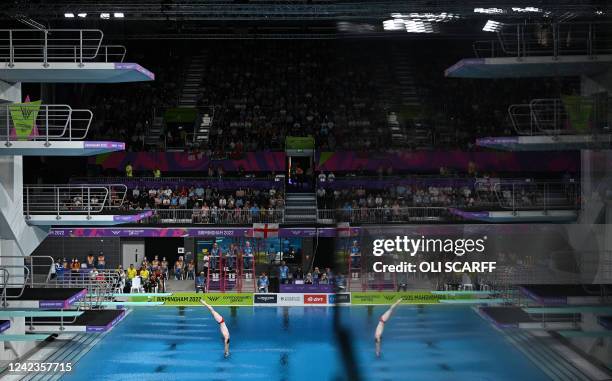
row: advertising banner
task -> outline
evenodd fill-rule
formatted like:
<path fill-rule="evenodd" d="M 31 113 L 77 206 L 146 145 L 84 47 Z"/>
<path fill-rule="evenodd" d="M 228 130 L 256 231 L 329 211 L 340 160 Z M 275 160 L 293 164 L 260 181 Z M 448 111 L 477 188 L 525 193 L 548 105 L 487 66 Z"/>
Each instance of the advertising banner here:
<path fill-rule="evenodd" d="M 385 304 L 383 305 L 391 304 L 401 297 L 403 300 L 401 304 L 437 304 L 442 299 L 469 299 L 470 295 L 455 295 L 451 296 L 447 295 L 437 295 L 427 291 L 409 291 L 405 292 L 353 292 L 351 296 L 351 304 L 360 305 Z"/>
<path fill-rule="evenodd" d="M 152 302 L 164 302 L 164 305 L 169 306 L 179 306 L 200 305 L 200 299 L 204 299 L 208 304 L 216 306 L 248 306 L 253 305 L 253 294 L 249 293 L 223 293 L 207 294 L 191 292 L 186 293 L 173 293 L 171 296 L 155 297 L 150 298 Z M 129 299 L 132 301 L 142 301 L 143 297 L 134 296 Z"/>

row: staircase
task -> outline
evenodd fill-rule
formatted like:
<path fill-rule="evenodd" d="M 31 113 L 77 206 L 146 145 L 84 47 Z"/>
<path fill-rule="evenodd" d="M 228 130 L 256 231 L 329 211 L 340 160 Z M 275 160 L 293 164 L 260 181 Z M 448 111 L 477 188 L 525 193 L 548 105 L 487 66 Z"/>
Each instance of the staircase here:
<path fill-rule="evenodd" d="M 286 195 L 285 216 L 285 223 L 316 223 L 317 217 L 317 208 L 316 193 L 289 193 Z"/>
<path fill-rule="evenodd" d="M 204 67 L 206 59 L 205 54 L 201 53 L 200 54 L 193 56 L 186 71 L 179 100 L 178 107 L 197 107 L 198 96 L 200 92 L 200 88 L 204 74 Z"/>
<path fill-rule="evenodd" d="M 211 106 L 210 108 L 204 110 L 199 114 L 197 123 L 194 134 L 194 144 L 198 146 L 207 146 L 208 144 L 213 123 L 214 110 Z M 207 110 L 210 109 L 210 111 Z"/>
<path fill-rule="evenodd" d="M 160 141 L 160 136 L 163 135 L 164 131 L 163 117 L 154 117 L 153 122 L 149 128 L 146 133 L 144 142 L 145 146 L 150 147 L 157 147 L 161 143 L 163 144 L 163 148 L 165 149 L 165 142 L 161 142 Z"/>

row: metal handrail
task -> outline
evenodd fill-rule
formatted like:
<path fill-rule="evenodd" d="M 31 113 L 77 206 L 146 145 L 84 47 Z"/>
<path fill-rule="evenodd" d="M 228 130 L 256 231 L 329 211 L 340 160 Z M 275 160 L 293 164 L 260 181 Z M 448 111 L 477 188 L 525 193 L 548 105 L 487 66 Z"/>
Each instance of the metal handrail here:
<path fill-rule="evenodd" d="M 4 299 L 16 299 L 20 298 L 23 294 L 27 285 L 28 285 L 28 281 L 32 279 L 30 270 L 27 266 L 21 265 L 14 265 L 2 264 L 0 267 L 8 272 L 8 277 L 5 282 L 3 293 Z M 20 288 L 21 289 L 19 293 L 15 295 L 8 295 L 8 289 L 15 289 Z M 15 274 L 14 269 L 23 270 L 23 274 Z M 22 279 L 22 282 L 13 281 L 17 283 L 12 283 L 10 279 L 16 279 Z M 6 258 L 4 255 L 2 258 Z"/>
<path fill-rule="evenodd" d="M 16 62 L 42 62 L 44 67 L 48 66 L 50 61 L 59 62 L 76 62 L 82 65 L 88 61 L 97 60 L 104 35 L 102 31 L 97 29 L 50 29 L 46 30 L 26 29 L 0 29 L 0 61 L 8 62 L 9 67 L 13 67 Z"/>
<path fill-rule="evenodd" d="M 259 213 L 255 214 L 249 210 L 216 209 L 216 213 L 211 209 L 206 212 L 200 209 L 154 209 L 151 217 L 139 221 L 145 224 L 149 223 L 164 224 L 184 223 L 193 224 L 234 224 L 257 223 L 283 223 L 285 214 L 285 209 L 275 209 L 271 211 L 261 208 Z"/>
<path fill-rule="evenodd" d="M 2 295 L 1 293 L 0 298 L 2 304 L 2 308 L 7 306 L 7 286 L 10 278 L 10 274 L 8 270 L 4 267 L 0 267 L 0 271 L 2 272 Z"/>
<path fill-rule="evenodd" d="M 365 223 L 394 223 L 408 221 L 430 221 L 451 220 L 455 218 L 449 211 L 449 207 L 401 207 L 397 208 L 389 207 L 380 207 L 376 208 L 363 208 L 347 210 L 342 208 L 332 209 L 317 209 L 317 221 L 325 223 L 342 222 Z"/>
<path fill-rule="evenodd" d="M 50 213 L 57 214 L 58 218 L 61 214 L 83 214 L 100 213 L 106 209 L 116 209 L 121 208 L 125 200 L 127 193 L 127 186 L 121 184 L 99 185 L 77 184 L 51 184 L 47 185 L 23 185 L 24 197 L 24 213 L 28 219 L 33 214 L 45 214 Z"/>
<path fill-rule="evenodd" d="M 2 124 L 0 128 L 0 140 L 6 140 L 5 145 L 10 146 L 12 141 L 43 141 L 47 144 L 51 141 L 68 141 L 85 139 L 93 118 L 93 114 L 90 110 L 82 109 L 72 109 L 69 105 L 61 104 L 40 104 L 33 102 L 29 103 L 17 103 L 0 105 L 0 120 Z"/>
<path fill-rule="evenodd" d="M 125 58 L 126 54 L 126 47 L 122 45 L 103 45 L 102 47 L 104 58 L 104 62 L 123 62 Z M 119 57 L 119 60 L 109 60 L 109 57 Z"/>

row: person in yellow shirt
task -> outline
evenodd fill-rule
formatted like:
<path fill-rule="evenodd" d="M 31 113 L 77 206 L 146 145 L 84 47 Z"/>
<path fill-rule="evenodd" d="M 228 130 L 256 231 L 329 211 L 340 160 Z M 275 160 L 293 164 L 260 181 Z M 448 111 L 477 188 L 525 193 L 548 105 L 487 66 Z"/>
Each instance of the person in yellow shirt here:
<path fill-rule="evenodd" d="M 125 167 L 126 178 L 127 177 L 133 177 L 133 168 L 130 162 L 129 164 L 129 161 Z"/>
<path fill-rule="evenodd" d="M 127 277 L 130 282 L 134 277 L 136 277 L 137 273 L 136 269 L 135 269 L 133 264 L 131 264 L 127 271 Z"/>
<path fill-rule="evenodd" d="M 146 267 L 142 267 L 140 271 L 140 274 L 139 274 L 143 282 L 144 282 L 149 279 L 149 272 Z"/>
<path fill-rule="evenodd" d="M 159 179 L 161 176 L 161 170 L 159 168 L 155 168 L 153 172 L 154 178 Z"/>

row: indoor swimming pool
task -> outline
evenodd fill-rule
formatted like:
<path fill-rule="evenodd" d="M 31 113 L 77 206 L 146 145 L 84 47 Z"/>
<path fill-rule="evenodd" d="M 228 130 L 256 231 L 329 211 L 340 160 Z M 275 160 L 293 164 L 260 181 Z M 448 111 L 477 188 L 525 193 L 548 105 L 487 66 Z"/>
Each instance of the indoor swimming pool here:
<path fill-rule="evenodd" d="M 255 380 L 280 381 L 345 380 L 342 357 L 333 328 L 333 308 L 304 307 L 217 307 L 217 311 L 223 315 L 231 333 L 231 356 L 225 359 L 218 327 L 205 308 L 193 307 L 136 308 L 75 365 L 61 380 Z M 400 306 L 385 328 L 381 358 L 375 357 L 373 335 L 379 317 L 387 307 L 341 307 L 341 321 L 349 330 L 357 367 L 362 380 L 384 380 L 512 381 L 519 380 L 542 381 L 550 379 L 498 332 L 467 306 Z"/>

